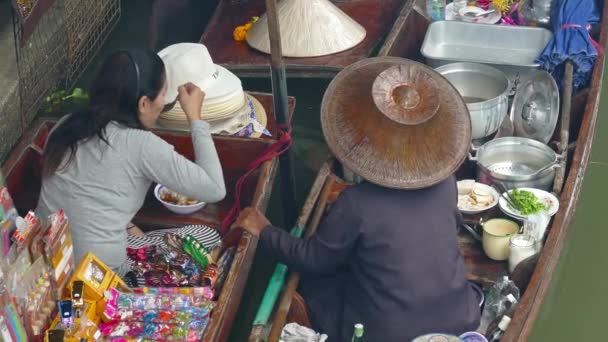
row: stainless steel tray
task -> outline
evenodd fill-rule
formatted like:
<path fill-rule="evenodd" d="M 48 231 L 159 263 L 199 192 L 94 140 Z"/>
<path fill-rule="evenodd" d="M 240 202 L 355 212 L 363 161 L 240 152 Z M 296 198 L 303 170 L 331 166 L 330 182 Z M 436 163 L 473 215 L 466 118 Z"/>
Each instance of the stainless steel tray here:
<path fill-rule="evenodd" d="M 461 62 L 476 62 L 491 65 L 505 72 L 511 81 L 516 81 L 519 75 L 536 69 L 540 66 L 533 61 L 538 57 L 552 37 L 552 33 L 548 30 L 543 28 L 493 25 L 450 21 L 441 21 L 430 24 L 421 48 L 421 54 L 427 59 L 427 64 L 434 68 L 450 63 Z"/>

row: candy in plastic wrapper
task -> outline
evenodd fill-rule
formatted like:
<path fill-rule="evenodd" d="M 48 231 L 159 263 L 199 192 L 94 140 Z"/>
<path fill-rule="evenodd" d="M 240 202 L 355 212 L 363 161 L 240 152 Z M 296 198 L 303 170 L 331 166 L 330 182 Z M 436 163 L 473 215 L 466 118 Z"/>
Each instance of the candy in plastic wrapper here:
<path fill-rule="evenodd" d="M 176 312 L 172 311 L 159 311 L 157 317 L 157 322 L 162 323 L 179 323 L 176 319 Z M 189 322 L 190 320 L 186 321 Z"/>
<path fill-rule="evenodd" d="M 212 301 L 213 300 L 215 296 L 215 292 L 212 287 L 206 286 L 208 287 L 204 287 L 203 290 L 202 297 L 207 300 L 210 301 Z"/>
<path fill-rule="evenodd" d="M 131 328 L 127 322 L 119 322 L 118 324 L 113 327 L 111 331 L 108 335 L 111 337 L 116 337 L 129 336 L 127 335 Z"/>
<path fill-rule="evenodd" d="M 138 322 L 128 322 L 130 329 L 127 333 L 129 337 L 139 337 L 146 336 L 145 326 Z"/>
<path fill-rule="evenodd" d="M 191 299 L 189 295 L 179 294 L 157 294 L 159 295 L 151 294 L 129 293 L 123 293 L 119 296 L 118 303 L 118 308 L 121 309 L 146 310 L 158 309 L 169 310 L 175 310 L 181 308 L 187 307 L 191 305 Z"/>
<path fill-rule="evenodd" d="M 159 316 L 159 312 L 154 310 L 148 310 L 150 311 L 146 311 L 143 315 L 142 320 L 146 322 L 155 322 L 157 321 Z"/>
<path fill-rule="evenodd" d="M 219 268 L 216 264 L 212 264 L 207 267 L 207 269 L 203 272 L 202 277 L 202 285 L 206 287 L 209 287 L 214 288 L 215 285 L 219 275 Z"/>

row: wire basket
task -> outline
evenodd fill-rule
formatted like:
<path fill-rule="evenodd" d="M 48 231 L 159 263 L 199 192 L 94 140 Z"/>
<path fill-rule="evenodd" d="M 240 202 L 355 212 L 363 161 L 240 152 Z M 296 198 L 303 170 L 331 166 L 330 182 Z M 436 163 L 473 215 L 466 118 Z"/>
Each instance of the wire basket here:
<path fill-rule="evenodd" d="M 95 55 L 99 50 L 120 18 L 120 0 L 54 0 L 49 8 L 41 16 L 32 32 L 24 35 L 23 13 L 14 12 L 21 9 L 13 9 L 13 21 L 19 80 L 20 102 L 23 128 L 28 126 L 44 104 L 44 99 L 54 90 L 60 88 L 71 89 Z"/>
<path fill-rule="evenodd" d="M 27 127 L 36 115 L 46 96 L 50 91 L 60 85 L 65 61 L 66 32 L 63 23 L 63 0 L 56 0 L 46 13 L 41 17 L 36 27 L 26 40 L 22 41 L 23 28 L 16 14 L 13 15 L 13 22 L 15 38 L 15 45 L 19 78 L 20 103 L 23 127 Z"/>
<path fill-rule="evenodd" d="M 119 20 L 120 18 L 120 0 L 65 0 L 65 22 L 67 37 L 67 46 L 66 53 L 67 65 L 65 73 L 66 88 L 71 89 L 103 44 Z"/>

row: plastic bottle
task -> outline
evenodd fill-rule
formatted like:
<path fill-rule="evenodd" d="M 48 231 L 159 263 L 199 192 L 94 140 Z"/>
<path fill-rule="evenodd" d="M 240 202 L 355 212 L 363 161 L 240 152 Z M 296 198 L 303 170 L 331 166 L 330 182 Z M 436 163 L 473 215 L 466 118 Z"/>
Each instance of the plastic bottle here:
<path fill-rule="evenodd" d="M 519 290 L 515 284 L 510 280 L 508 276 L 504 276 L 502 279 L 498 280 L 488 292 L 486 296 L 484 308 L 481 317 L 478 331 L 484 334 L 486 333 L 488 328 L 493 321 L 497 319 L 505 309 L 501 308 L 504 304 L 509 294 L 511 294 L 515 300 L 519 300 L 520 297 Z"/>
<path fill-rule="evenodd" d="M 518 303 L 518 301 L 513 294 L 508 294 L 505 299 L 502 303 L 501 302 L 497 311 L 497 316 L 506 315 L 510 317 L 511 317 L 515 310 Z"/>
<path fill-rule="evenodd" d="M 488 342 L 495 342 L 500 341 L 500 339 L 504 334 L 510 323 L 511 319 L 510 317 L 505 315 L 506 316 L 503 316 L 496 330 L 491 336 L 491 337 Z"/>
<path fill-rule="evenodd" d="M 363 342 L 365 341 L 363 336 L 364 334 L 364 327 L 362 324 L 358 323 L 356 325 L 355 323 L 353 335 L 351 341 L 352 342 Z"/>
<path fill-rule="evenodd" d="M 440 21 L 445 20 L 445 14 L 446 0 L 426 0 L 426 9 L 429 16 L 431 17 L 432 21 Z"/>

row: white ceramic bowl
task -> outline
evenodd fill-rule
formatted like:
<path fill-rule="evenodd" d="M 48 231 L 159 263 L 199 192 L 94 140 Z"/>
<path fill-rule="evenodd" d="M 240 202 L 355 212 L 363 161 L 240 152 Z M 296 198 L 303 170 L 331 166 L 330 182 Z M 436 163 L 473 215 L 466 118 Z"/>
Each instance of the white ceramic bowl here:
<path fill-rule="evenodd" d="M 470 13 L 471 14 L 477 14 L 485 11 L 482 8 L 474 6 L 467 6 L 465 7 L 460 9 L 459 12 L 460 17 L 461 15 L 461 20 L 465 22 L 477 22 L 479 19 L 479 17 L 468 16 L 464 14 Z"/>
<path fill-rule="evenodd" d="M 518 190 L 523 190 L 528 191 L 532 193 L 542 202 L 546 203 L 548 207 L 546 214 L 550 216 L 554 215 L 558 212 L 559 208 L 559 199 L 553 194 L 543 190 L 532 188 L 518 188 Z M 502 211 L 506 214 L 511 217 L 520 220 L 524 220 L 528 218 L 522 214 L 516 209 L 511 207 L 508 203 L 504 196 L 501 196 L 499 200 L 499 206 Z M 514 190 L 509 190 L 510 193 Z M 506 196 L 506 192 L 504 195 Z"/>
<path fill-rule="evenodd" d="M 478 183 L 474 180 L 462 180 L 457 183 L 459 202 L 459 210 L 464 214 L 478 214 L 493 208 L 499 203 L 500 194 L 492 187 L 482 183 Z M 461 196 L 468 195 L 474 188 L 479 189 L 493 197 L 493 201 L 488 205 L 484 207 L 478 207 L 464 208 L 460 206 L 460 202 Z"/>
<path fill-rule="evenodd" d="M 165 207 L 172 212 L 178 214 L 182 215 L 186 215 L 191 214 L 198 211 L 203 208 L 207 204 L 204 202 L 200 202 L 196 204 L 190 205 L 177 205 L 164 201 L 160 198 L 160 194 L 162 190 L 167 189 L 163 185 L 159 184 L 155 188 L 154 192 L 155 198 Z"/>

